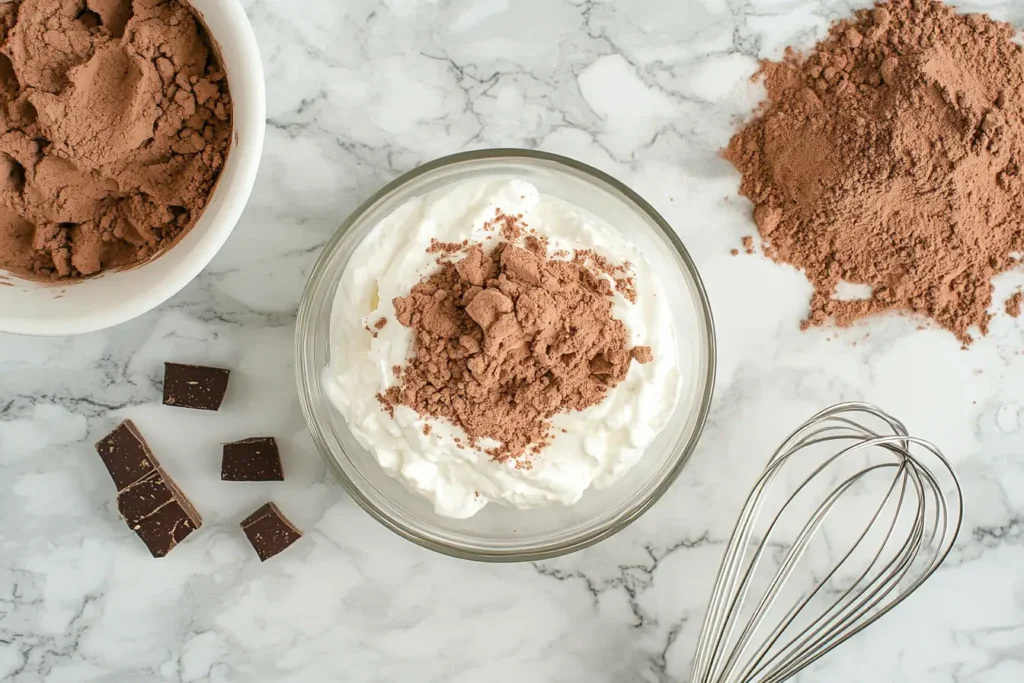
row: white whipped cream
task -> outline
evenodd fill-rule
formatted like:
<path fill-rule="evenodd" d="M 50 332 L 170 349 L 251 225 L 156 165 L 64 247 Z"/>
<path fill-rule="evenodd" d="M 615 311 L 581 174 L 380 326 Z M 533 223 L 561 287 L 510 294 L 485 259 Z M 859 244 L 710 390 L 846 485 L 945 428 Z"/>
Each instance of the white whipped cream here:
<path fill-rule="evenodd" d="M 536 187 L 523 180 L 493 178 L 456 183 L 407 202 L 378 224 L 358 247 L 344 272 L 334 303 L 331 338 L 332 363 L 326 384 L 330 399 L 345 418 L 356 439 L 375 456 L 384 470 L 412 491 L 432 501 L 436 514 L 454 518 L 469 518 L 491 501 L 522 508 L 575 503 L 590 486 L 607 487 L 634 465 L 672 415 L 681 390 L 676 333 L 666 299 L 645 258 L 609 225 L 579 208 L 556 198 L 540 195 Z M 465 432 L 449 423 L 421 416 L 407 406 L 396 407 L 393 420 L 375 397 L 397 383 L 392 367 L 405 365 L 413 344 L 410 330 L 397 322 L 392 300 L 407 295 L 415 284 L 437 269 L 437 254 L 427 253 L 432 241 L 496 244 L 500 237 L 485 227 L 498 209 L 509 215 L 522 214 L 530 229 L 549 239 L 550 251 L 592 249 L 615 263 L 632 262 L 638 297 L 633 304 L 616 291 L 612 313 L 627 326 L 631 346 L 649 345 L 655 360 L 645 365 L 632 363 L 626 380 L 616 386 L 602 403 L 581 412 L 554 416 L 553 442 L 532 460 L 532 469 L 516 469 L 514 462 L 498 463 L 482 451 L 466 446 Z M 382 318 L 388 322 L 374 337 L 366 331 Z M 498 446 L 482 442 L 481 448 Z"/>

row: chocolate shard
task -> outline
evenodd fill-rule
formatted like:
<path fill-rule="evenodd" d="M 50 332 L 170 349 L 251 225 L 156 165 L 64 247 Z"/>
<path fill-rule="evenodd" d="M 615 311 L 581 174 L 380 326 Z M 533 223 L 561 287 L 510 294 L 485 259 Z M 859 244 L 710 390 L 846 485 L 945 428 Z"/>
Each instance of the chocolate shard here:
<path fill-rule="evenodd" d="M 202 518 L 178 487 L 162 468 L 146 442 L 132 422 L 127 419 L 106 437 L 96 444 L 96 448 L 118 490 L 117 502 L 120 515 L 145 544 L 154 557 L 163 557 L 190 534 L 201 526 Z"/>
<path fill-rule="evenodd" d="M 201 525 L 201 520 L 194 516 L 194 510 L 182 501 L 174 500 L 163 506 L 152 514 L 134 524 L 131 528 L 147 546 L 154 557 L 159 558 L 165 556 Z"/>
<path fill-rule="evenodd" d="M 240 525 L 261 561 L 265 561 L 279 554 L 301 538 L 302 534 L 288 521 L 274 503 L 267 503 L 244 520 Z"/>
<path fill-rule="evenodd" d="M 165 363 L 165 371 L 163 391 L 163 403 L 166 405 L 200 410 L 215 411 L 219 410 L 227 390 L 230 371 L 226 369 L 173 363 Z"/>
<path fill-rule="evenodd" d="M 158 468 L 158 464 L 149 447 L 131 420 L 125 420 L 118 427 L 96 444 L 95 448 L 103 461 L 118 491 L 141 479 Z"/>
<path fill-rule="evenodd" d="M 284 481 L 279 451 L 276 441 L 273 437 L 255 437 L 223 445 L 223 452 L 221 478 L 224 481 L 254 482 L 265 481 Z"/>
<path fill-rule="evenodd" d="M 133 526 L 152 514 L 168 503 L 174 500 L 174 494 L 158 470 L 154 470 L 138 481 L 130 484 L 118 493 L 117 500 L 119 512 L 129 526 Z"/>

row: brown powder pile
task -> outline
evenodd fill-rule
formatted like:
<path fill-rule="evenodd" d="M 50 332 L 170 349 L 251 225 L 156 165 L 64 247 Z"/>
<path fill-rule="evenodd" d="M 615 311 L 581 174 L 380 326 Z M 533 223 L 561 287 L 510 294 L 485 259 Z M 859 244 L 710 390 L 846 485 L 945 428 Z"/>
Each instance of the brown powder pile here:
<path fill-rule="evenodd" d="M 1010 253 L 1024 249 L 1024 50 L 1012 41 L 1014 28 L 983 15 L 963 15 L 935 0 L 893 0 L 832 26 L 829 36 L 805 56 L 789 52 L 782 63 L 766 62 L 761 66 L 769 98 L 759 118 L 735 136 L 724 154 L 743 174 L 741 191 L 756 204 L 754 217 L 770 257 L 803 269 L 815 288 L 806 325 L 821 325 L 830 318 L 841 325 L 885 311 L 905 311 L 930 316 L 968 345 L 971 327 L 987 332 L 993 275 L 1017 266 Z M 869 285 L 873 293 L 868 300 L 842 301 L 832 298 L 839 281 Z"/>
<path fill-rule="evenodd" d="M 1020 317 L 1022 310 L 1022 304 L 1024 304 L 1024 292 L 1021 291 L 1017 291 L 1009 297 L 1005 303 L 1005 312 L 1010 316 L 1014 318 Z"/>
<path fill-rule="evenodd" d="M 198 219 L 224 163 L 231 135 L 230 102 L 226 81 L 208 41 L 187 5 L 177 0 L 24 0 L 0 4 L 0 268 L 34 279 L 76 278 L 146 261 L 177 241 Z"/>
<path fill-rule="evenodd" d="M 488 453 L 500 461 L 539 451 L 548 443 L 551 417 L 560 412 L 579 411 L 602 402 L 611 387 L 624 380 L 633 359 L 645 364 L 653 359 L 650 347 L 629 348 L 627 330 L 612 314 L 612 283 L 577 262 L 548 259 L 543 243 L 532 239 L 530 250 L 502 242 L 487 254 L 479 244 L 467 247 L 462 261 L 441 263 L 439 271 L 415 286 L 408 297 L 394 299 L 397 321 L 415 331 L 415 352 L 405 369 L 394 368 L 401 382 L 379 398 L 389 411 L 399 404 L 409 406 L 422 415 L 443 419 L 464 429 L 473 445 L 487 437 L 503 444 Z"/>

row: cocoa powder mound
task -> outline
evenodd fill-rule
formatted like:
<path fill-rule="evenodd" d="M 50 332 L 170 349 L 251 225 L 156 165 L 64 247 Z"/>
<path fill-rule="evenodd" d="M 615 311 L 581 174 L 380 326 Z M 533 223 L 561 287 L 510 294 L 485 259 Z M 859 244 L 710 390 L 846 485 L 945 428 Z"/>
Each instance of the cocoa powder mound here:
<path fill-rule="evenodd" d="M 464 259 L 441 262 L 439 271 L 417 284 L 408 296 L 394 300 L 397 321 L 414 331 L 414 352 L 405 368 L 394 368 L 399 384 L 378 397 L 389 412 L 397 405 L 409 406 L 421 415 L 442 419 L 464 429 L 472 446 L 491 438 L 502 445 L 486 451 L 499 462 L 538 452 L 550 441 L 551 419 L 556 413 L 583 410 L 601 402 L 612 388 L 626 378 L 632 359 L 645 364 L 654 359 L 650 347 L 629 348 L 627 329 L 612 314 L 612 283 L 579 263 L 547 258 L 544 246 L 534 240 L 528 250 L 503 241 L 487 254 L 480 245 L 463 247 Z"/>
<path fill-rule="evenodd" d="M 938 0 L 891 0 L 834 25 L 826 38 L 805 56 L 788 50 L 783 62 L 763 62 L 761 70 L 769 97 L 758 117 L 733 137 L 724 155 L 742 172 L 741 192 L 755 204 L 754 217 L 768 256 L 802 269 L 815 288 L 805 326 L 833 321 L 842 326 L 885 311 L 901 311 L 929 316 L 969 345 L 972 330 L 987 333 L 992 299 L 991 276 L 1018 265 L 1010 254 L 1024 249 L 1024 50 L 1012 40 L 1016 30 L 985 15 L 961 15 Z M 871 286 L 871 298 L 850 301 L 833 298 L 841 281 Z"/>
<path fill-rule="evenodd" d="M 0 268 L 33 279 L 76 279 L 106 270 L 145 262 L 175 243 L 198 221 L 223 166 L 231 138 L 231 103 L 226 80 L 204 32 L 187 5 L 179 0 L 18 0 L 0 4 Z"/>

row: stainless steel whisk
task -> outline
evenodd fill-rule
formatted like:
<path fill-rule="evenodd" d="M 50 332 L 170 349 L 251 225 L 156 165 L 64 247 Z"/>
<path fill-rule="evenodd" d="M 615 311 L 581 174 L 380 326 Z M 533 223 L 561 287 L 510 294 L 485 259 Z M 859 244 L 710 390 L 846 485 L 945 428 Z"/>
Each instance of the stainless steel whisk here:
<path fill-rule="evenodd" d="M 778 683 L 785 681 L 891 610 L 933 574 L 951 550 L 962 523 L 963 495 L 954 470 L 938 447 L 910 435 L 902 423 L 873 405 L 847 402 L 820 412 L 791 434 L 773 456 L 745 504 L 725 553 L 698 643 L 691 683 Z M 848 525 L 850 514 L 832 515 L 846 506 L 864 509 L 864 527 Z M 807 552 L 817 540 L 820 548 L 817 554 Z M 835 538 L 836 534 L 848 536 L 846 544 Z"/>

